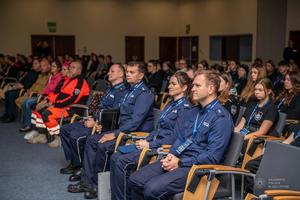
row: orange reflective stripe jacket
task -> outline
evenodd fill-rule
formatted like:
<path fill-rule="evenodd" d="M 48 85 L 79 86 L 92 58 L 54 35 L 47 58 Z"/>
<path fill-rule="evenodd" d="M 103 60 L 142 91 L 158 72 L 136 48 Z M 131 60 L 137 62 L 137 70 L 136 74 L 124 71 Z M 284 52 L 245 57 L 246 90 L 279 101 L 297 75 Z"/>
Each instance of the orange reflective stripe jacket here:
<path fill-rule="evenodd" d="M 61 88 L 60 92 L 55 99 L 54 106 L 58 108 L 68 107 L 69 105 L 78 103 L 79 104 L 85 104 L 89 96 L 89 87 L 86 81 L 83 77 L 79 75 L 77 77 L 70 79 L 66 82 L 65 81 L 63 85 Z"/>

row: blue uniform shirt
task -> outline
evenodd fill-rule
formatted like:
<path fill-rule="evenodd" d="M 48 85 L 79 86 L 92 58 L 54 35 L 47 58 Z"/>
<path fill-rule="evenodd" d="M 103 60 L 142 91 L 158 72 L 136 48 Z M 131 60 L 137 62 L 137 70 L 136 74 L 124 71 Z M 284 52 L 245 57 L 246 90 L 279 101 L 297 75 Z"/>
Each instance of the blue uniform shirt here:
<path fill-rule="evenodd" d="M 161 114 L 160 118 L 156 127 L 156 130 L 152 131 L 148 137 L 146 139 L 149 143 L 149 147 L 152 148 L 157 148 L 165 144 L 172 144 L 176 140 L 177 136 L 174 132 L 174 127 L 178 117 L 181 113 L 183 110 L 190 109 L 192 107 L 190 103 L 186 98 L 187 97 L 183 97 L 183 98 L 170 102 L 164 109 Z"/>
<path fill-rule="evenodd" d="M 183 167 L 189 167 L 195 164 L 217 164 L 221 162 L 226 151 L 232 135 L 234 128 L 232 120 L 230 115 L 226 109 L 217 101 L 219 100 L 215 100 L 205 107 L 201 109 L 198 108 L 198 114 L 190 116 L 184 115 L 186 114 L 181 114 L 180 117 L 182 119 L 182 123 L 175 126 L 175 131 L 178 132 L 178 138 L 172 146 L 169 152 L 180 158 Z M 189 139 L 192 142 L 179 154 L 178 151 Z M 195 128 L 195 122 L 198 115 L 198 125 L 199 125 L 194 134 L 192 133 Z M 216 104 L 213 106 L 211 105 Z"/>
<path fill-rule="evenodd" d="M 143 81 L 131 86 L 127 92 L 121 100 L 120 111 L 120 122 L 119 126 L 120 128 L 114 131 L 116 138 L 120 131 L 125 132 L 142 131 L 149 132 L 153 130 L 153 108 L 154 96 L 144 83 Z"/>
<path fill-rule="evenodd" d="M 108 109 L 119 108 L 121 101 L 121 100 L 126 92 L 127 94 L 127 89 L 125 84 L 124 83 L 120 83 L 111 87 L 106 90 L 100 101 L 100 106 L 99 104 L 100 109 Z"/>

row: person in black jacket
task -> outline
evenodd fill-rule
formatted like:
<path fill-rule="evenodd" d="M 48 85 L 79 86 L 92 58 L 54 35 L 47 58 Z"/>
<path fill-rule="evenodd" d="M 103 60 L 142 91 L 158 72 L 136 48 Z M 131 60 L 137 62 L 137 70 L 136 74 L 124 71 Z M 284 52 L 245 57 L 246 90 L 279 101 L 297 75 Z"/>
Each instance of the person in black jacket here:
<path fill-rule="evenodd" d="M 160 93 L 161 87 L 162 87 L 163 75 L 162 71 L 158 70 L 158 62 L 152 60 L 148 62 L 147 66 L 147 70 L 148 72 L 146 74 L 147 85 L 149 89 L 153 92 L 157 94 Z"/>
<path fill-rule="evenodd" d="M 285 61 L 289 62 L 293 61 L 297 61 L 298 57 L 299 59 L 299 54 L 298 50 L 294 47 L 294 42 L 291 40 L 289 40 L 288 43 L 288 48 L 287 46 L 284 50 L 283 57 Z"/>
<path fill-rule="evenodd" d="M 38 73 L 40 70 L 40 66 L 39 62 L 36 58 L 33 62 L 33 64 L 32 68 L 27 75 L 23 77 L 20 81 L 20 82 L 13 84 L 9 90 L 5 92 L 5 112 L 3 116 L 0 118 L 1 122 L 6 123 L 12 122 L 15 120 L 16 110 L 15 100 L 19 97 L 19 93 L 21 89 L 25 89 L 26 90 L 30 88 L 37 79 L 38 75 Z"/>

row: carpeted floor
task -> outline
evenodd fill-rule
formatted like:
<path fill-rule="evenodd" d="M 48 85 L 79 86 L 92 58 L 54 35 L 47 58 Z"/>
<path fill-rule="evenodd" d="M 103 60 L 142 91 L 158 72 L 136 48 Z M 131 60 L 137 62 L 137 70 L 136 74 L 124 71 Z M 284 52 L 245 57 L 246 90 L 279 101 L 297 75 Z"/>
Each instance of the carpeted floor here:
<path fill-rule="evenodd" d="M 67 192 L 68 179 L 68 175 L 63 175 L 59 174 L 59 169 L 67 165 L 61 148 L 53 149 L 44 144 L 36 144 L 38 145 L 27 144 L 23 137 L 25 135 L 17 131 L 21 125 L 18 123 L 14 123 L 6 124 L 0 123 L 0 200 L 71 200 L 84 199 L 83 194 L 74 194 Z M 2 115 L 3 106 L 1 104 L 0 115 Z"/>

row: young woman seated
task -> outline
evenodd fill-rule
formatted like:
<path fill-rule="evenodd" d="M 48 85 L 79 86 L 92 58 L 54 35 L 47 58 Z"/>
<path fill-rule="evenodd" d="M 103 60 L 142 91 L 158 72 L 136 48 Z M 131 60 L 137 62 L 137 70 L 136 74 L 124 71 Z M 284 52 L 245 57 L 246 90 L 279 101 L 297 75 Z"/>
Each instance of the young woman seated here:
<path fill-rule="evenodd" d="M 249 139 L 252 136 L 258 136 L 270 134 L 271 135 L 277 135 L 276 131 L 273 128 L 277 120 L 278 116 L 278 112 L 275 105 L 273 104 L 272 97 L 273 92 L 272 91 L 272 84 L 270 80 L 265 78 L 255 84 L 254 90 L 254 94 L 257 100 L 257 101 L 250 103 L 245 112 L 239 124 L 235 127 L 235 131 L 245 135 L 245 140 Z"/>
<path fill-rule="evenodd" d="M 249 106 L 247 105 L 256 100 L 255 96 L 254 95 L 254 86 L 255 86 L 257 82 L 266 77 L 267 73 L 266 74 L 266 69 L 264 66 L 257 64 L 255 65 L 253 65 L 249 74 L 248 81 L 240 96 L 241 105 Z"/>
<path fill-rule="evenodd" d="M 237 119 L 240 108 L 239 103 L 237 96 L 230 94 L 230 92 L 232 85 L 232 79 L 230 75 L 226 73 L 224 73 L 219 75 L 221 82 L 220 81 L 219 94 L 218 98 L 221 103 L 228 111 L 231 115 L 232 119 L 235 125 Z"/>

